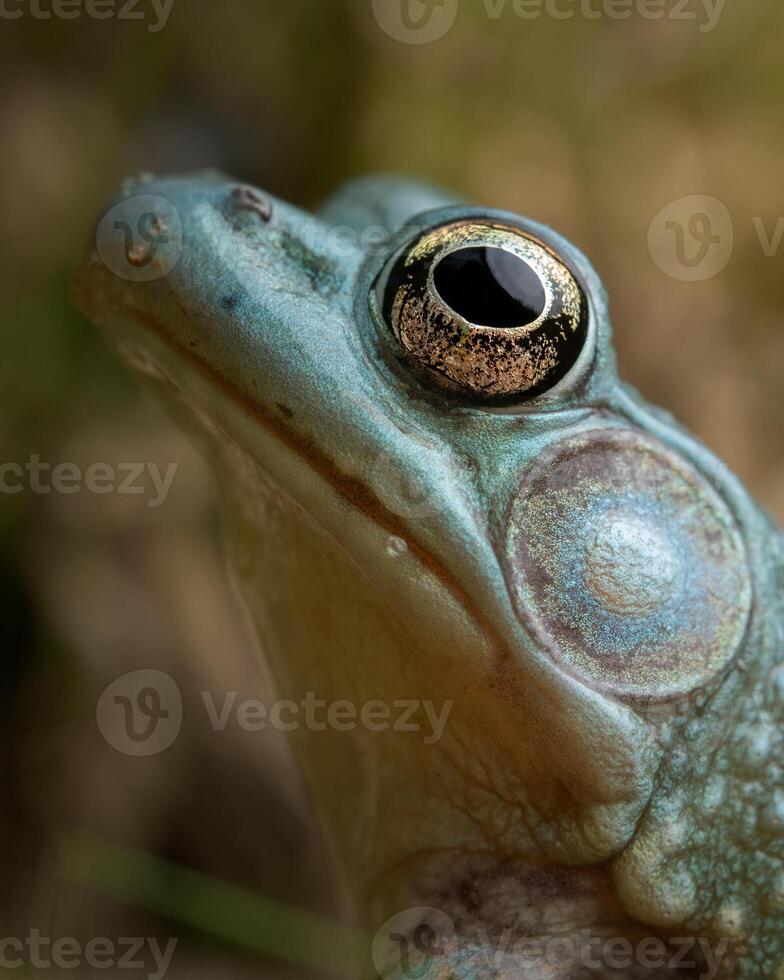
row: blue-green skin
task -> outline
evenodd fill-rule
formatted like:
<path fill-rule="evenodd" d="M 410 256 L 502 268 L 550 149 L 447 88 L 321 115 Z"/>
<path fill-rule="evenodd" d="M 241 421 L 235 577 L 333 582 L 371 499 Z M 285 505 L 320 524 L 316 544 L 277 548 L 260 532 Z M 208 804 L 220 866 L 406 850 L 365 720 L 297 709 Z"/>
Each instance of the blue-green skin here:
<path fill-rule="evenodd" d="M 579 380 L 516 410 L 497 412 L 432 395 L 399 364 L 368 297 L 392 252 L 411 237 L 411 228 L 478 214 L 518 222 L 515 216 L 463 207 L 432 188 L 384 178 L 353 182 L 314 217 L 271 198 L 271 221 L 232 204 L 233 181 L 209 173 L 128 187 L 114 205 L 133 193 L 158 194 L 174 204 L 183 223 L 183 252 L 173 271 L 148 284 L 118 279 L 92 255 L 79 279 L 79 302 L 131 363 L 189 405 L 210 431 L 237 519 L 246 594 L 255 587 L 249 557 L 254 485 L 238 476 L 243 465 L 257 466 L 296 506 L 328 552 L 337 540 L 353 574 L 386 603 L 379 622 L 398 621 L 418 650 L 407 670 L 410 697 L 439 697 L 435 679 L 457 703 L 443 746 L 407 755 L 395 745 L 374 778 L 398 787 L 381 801 L 389 824 L 403 825 L 360 862 L 375 865 L 364 880 L 339 827 L 361 798 L 341 811 L 323 785 L 315 788 L 356 906 L 369 902 L 381 878 L 421 853 L 466 851 L 566 867 L 602 867 L 628 917 L 668 936 L 692 935 L 733 941 L 721 976 L 784 977 L 784 788 L 781 715 L 784 710 L 783 540 L 736 479 L 665 413 L 649 406 L 618 378 L 605 293 L 591 265 L 572 245 L 547 229 L 526 222 L 580 277 L 588 296 L 596 344 Z M 651 435 L 700 472 L 726 503 L 742 535 L 754 598 L 750 623 L 738 651 L 702 690 L 667 700 L 665 707 L 624 700 L 581 681 L 549 657 L 517 615 L 504 562 L 504 540 L 512 504 L 525 468 L 566 435 L 609 426 Z M 284 691 L 287 657 L 309 637 L 294 624 L 297 597 L 287 598 L 284 581 L 278 592 L 279 620 L 257 596 L 257 621 Z M 468 788 L 458 811 L 437 809 L 420 823 L 393 810 L 402 785 L 426 808 L 431 785 L 462 771 Z M 419 513 L 397 508 L 388 488 L 389 465 L 415 484 L 431 505 Z M 387 249 L 364 251 L 346 234 L 329 234 L 337 225 L 361 233 L 371 224 L 402 230 Z M 455 976 L 483 976 L 468 950 L 453 953 Z M 259 521 L 257 546 L 277 531 L 268 511 Z M 473 753 L 488 785 L 480 793 L 468 754 Z M 397 909 L 393 902 L 379 905 L 375 922 Z M 374 677 L 372 650 L 362 673 Z M 402 538 L 408 547 L 389 558 Z"/>

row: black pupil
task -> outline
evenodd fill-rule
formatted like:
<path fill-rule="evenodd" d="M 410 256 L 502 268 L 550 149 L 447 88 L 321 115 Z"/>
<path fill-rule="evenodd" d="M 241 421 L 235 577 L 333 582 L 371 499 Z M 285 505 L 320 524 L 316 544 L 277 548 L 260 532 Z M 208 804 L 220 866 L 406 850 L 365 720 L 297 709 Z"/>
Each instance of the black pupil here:
<path fill-rule="evenodd" d="M 537 320 L 545 309 L 546 297 L 542 282 L 530 266 L 515 254 L 496 247 L 471 246 L 459 249 L 446 255 L 437 265 L 434 271 L 434 284 L 440 296 L 453 311 L 472 324 L 489 327 L 508 328 L 524 326 Z"/>

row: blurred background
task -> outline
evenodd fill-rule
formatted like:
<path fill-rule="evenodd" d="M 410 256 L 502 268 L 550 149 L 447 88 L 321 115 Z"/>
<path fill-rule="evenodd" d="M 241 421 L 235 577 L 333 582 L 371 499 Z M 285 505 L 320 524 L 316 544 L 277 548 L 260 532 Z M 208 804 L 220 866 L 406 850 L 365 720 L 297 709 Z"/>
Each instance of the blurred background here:
<path fill-rule="evenodd" d="M 219 536 L 220 514 L 210 473 L 164 411 L 132 381 L 69 302 L 71 276 L 87 246 L 94 218 L 125 175 L 218 167 L 307 209 L 352 175 L 397 170 L 442 184 L 480 203 L 514 210 L 555 227 L 592 257 L 610 293 L 621 371 L 652 400 L 671 411 L 725 460 L 778 519 L 784 519 L 784 246 L 783 8 L 779 0 L 686 5 L 690 19 L 592 16 L 520 18 L 511 4 L 460 0 L 453 26 L 430 44 L 414 44 L 390 27 L 402 9 L 396 0 L 379 16 L 369 0 L 175 0 L 164 24 L 148 0 L 138 0 L 133 18 L 92 16 L 71 4 L 66 20 L 45 1 L 8 0 L 0 19 L 0 314 L 8 349 L 0 361 L 0 463 L 156 461 L 180 466 L 170 496 L 156 509 L 136 495 L 0 493 L 0 602 L 3 637 L 0 841 L 0 936 L 66 937 L 179 937 L 168 977 L 302 977 L 307 958 L 296 938 L 303 915 L 330 907 L 321 852 L 286 747 L 278 737 L 188 726 L 172 748 L 150 760 L 125 756 L 105 741 L 96 724 L 96 702 L 107 685 L 128 671 L 153 667 L 172 674 L 193 714 L 202 689 L 262 698 L 266 684 L 227 577 Z M 735 231 L 725 267 L 701 281 L 688 281 L 655 259 L 648 229 L 664 207 L 691 194 L 723 201 Z M 418 0 L 410 0 L 412 16 L 428 13 Z"/>

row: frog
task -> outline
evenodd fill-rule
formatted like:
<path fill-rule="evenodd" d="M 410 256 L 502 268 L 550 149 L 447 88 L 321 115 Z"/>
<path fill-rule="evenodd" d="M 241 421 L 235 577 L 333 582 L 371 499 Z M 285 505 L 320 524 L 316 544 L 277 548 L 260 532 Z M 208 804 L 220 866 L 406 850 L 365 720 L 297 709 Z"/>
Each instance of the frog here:
<path fill-rule="evenodd" d="M 552 229 L 511 212 L 477 206 L 430 184 L 393 176 L 354 178 L 312 213 L 218 172 L 140 178 L 128 180 L 108 205 L 75 283 L 76 302 L 122 359 L 176 411 L 211 461 L 222 491 L 230 562 L 276 692 L 287 705 L 343 705 L 326 723 L 311 718 L 286 726 L 335 870 L 337 915 L 373 940 L 350 974 L 361 977 L 702 977 L 784 978 L 784 607 L 784 542 L 774 523 L 729 470 L 667 412 L 646 402 L 619 374 L 606 292 L 586 256 Z"/>

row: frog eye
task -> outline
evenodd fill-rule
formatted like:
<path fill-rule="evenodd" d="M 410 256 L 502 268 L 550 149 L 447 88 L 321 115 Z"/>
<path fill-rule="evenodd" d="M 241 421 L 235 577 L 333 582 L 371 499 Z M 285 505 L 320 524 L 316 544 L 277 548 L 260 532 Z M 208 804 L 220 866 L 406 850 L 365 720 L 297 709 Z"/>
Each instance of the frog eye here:
<path fill-rule="evenodd" d="M 487 220 L 453 221 L 425 232 L 394 257 L 377 285 L 377 299 L 386 323 L 411 366 L 439 386 L 473 400 L 499 404 L 526 400 L 554 388 L 574 368 L 588 337 L 588 306 L 584 292 L 569 269 L 546 245 L 514 226 Z"/>

